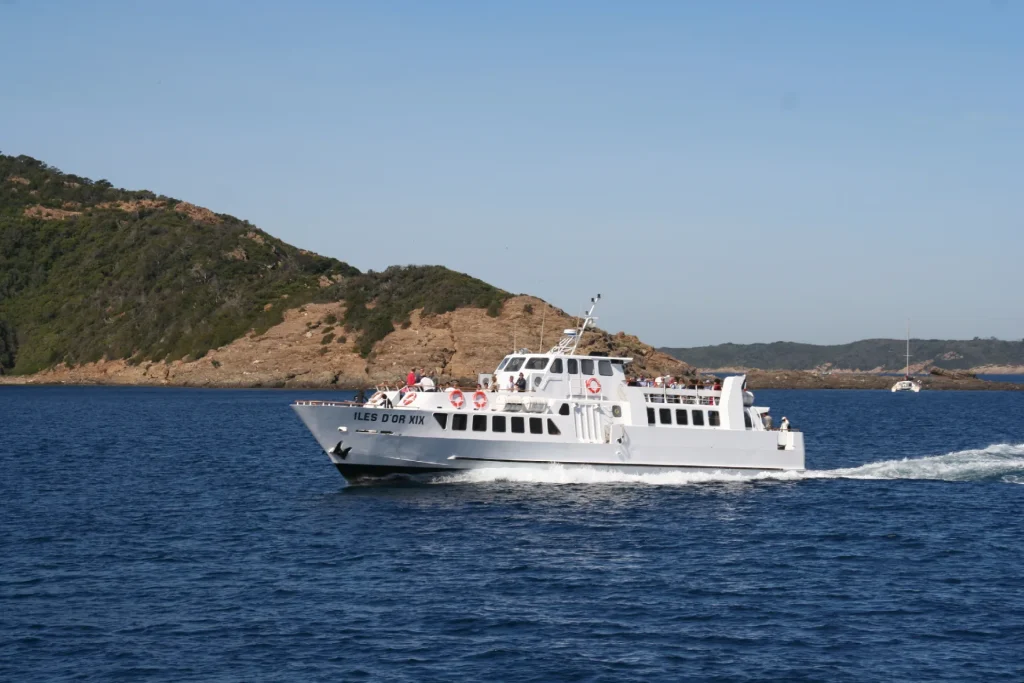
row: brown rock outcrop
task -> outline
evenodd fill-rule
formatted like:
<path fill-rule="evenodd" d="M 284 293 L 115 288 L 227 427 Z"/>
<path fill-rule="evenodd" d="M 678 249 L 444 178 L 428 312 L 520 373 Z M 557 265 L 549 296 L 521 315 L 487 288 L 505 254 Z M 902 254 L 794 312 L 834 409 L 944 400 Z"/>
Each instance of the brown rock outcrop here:
<path fill-rule="evenodd" d="M 574 327 L 574 319 L 537 298 L 522 296 L 507 300 L 498 318 L 489 317 L 484 309 L 464 308 L 440 315 L 426 316 L 414 310 L 407 326 L 400 326 L 377 344 L 368 358 L 361 357 L 354 348 L 358 333 L 347 332 L 337 321 L 344 316 L 344 302 L 308 305 L 286 312 L 284 321 L 261 335 L 247 335 L 196 360 L 133 365 L 121 360 L 94 363 L 71 368 L 62 365 L 29 377 L 3 378 L 4 383 L 137 384 L 232 387 L 265 386 L 354 387 L 402 380 L 410 367 L 422 367 L 435 377 L 473 379 L 481 372 L 491 372 L 505 355 L 518 347 L 546 351 L 557 342 L 563 328 Z M 689 365 L 658 351 L 631 336 L 589 330 L 580 345 L 583 352 L 597 351 L 635 358 L 630 370 L 637 373 L 682 375 L 694 371 Z"/>

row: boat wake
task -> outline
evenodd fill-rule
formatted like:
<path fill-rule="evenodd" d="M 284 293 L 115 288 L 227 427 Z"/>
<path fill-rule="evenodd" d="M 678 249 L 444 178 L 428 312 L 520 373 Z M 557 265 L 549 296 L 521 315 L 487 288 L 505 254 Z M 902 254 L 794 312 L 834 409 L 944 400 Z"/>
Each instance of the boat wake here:
<path fill-rule="evenodd" d="M 490 468 L 464 471 L 435 479 L 439 483 L 476 483 L 499 482 L 539 483 L 560 485 L 571 484 L 633 483 L 660 486 L 677 486 L 706 483 L 773 481 L 794 481 L 820 479 L 907 480 L 925 480 L 959 482 L 998 481 L 1015 484 L 1024 484 L 1024 444 L 996 444 L 982 449 L 973 449 L 926 457 L 878 461 L 855 467 L 829 470 L 806 470 L 802 472 L 762 472 L 746 474 L 708 471 L 704 472 L 677 471 L 641 474 L 632 474 L 587 467 Z"/>

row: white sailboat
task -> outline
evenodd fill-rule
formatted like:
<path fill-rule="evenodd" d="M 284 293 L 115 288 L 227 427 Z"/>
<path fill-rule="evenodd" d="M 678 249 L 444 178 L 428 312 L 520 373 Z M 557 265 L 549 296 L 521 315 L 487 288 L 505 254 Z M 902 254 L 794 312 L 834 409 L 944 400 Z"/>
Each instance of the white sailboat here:
<path fill-rule="evenodd" d="M 921 384 L 911 379 L 909 371 L 909 357 L 910 359 L 909 346 L 910 338 L 909 321 L 907 327 L 906 350 L 906 362 L 905 375 L 903 379 L 896 382 L 891 389 L 892 392 L 905 392 L 907 391 L 917 393 L 921 391 Z"/>

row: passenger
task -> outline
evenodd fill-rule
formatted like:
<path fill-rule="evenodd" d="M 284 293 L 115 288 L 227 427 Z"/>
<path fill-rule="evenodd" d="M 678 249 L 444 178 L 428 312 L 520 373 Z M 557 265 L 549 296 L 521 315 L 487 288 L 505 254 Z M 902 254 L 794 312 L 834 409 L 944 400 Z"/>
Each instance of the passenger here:
<path fill-rule="evenodd" d="M 771 416 L 768 412 L 762 413 L 762 422 L 766 430 L 773 430 L 773 420 Z"/>
<path fill-rule="evenodd" d="M 506 389 L 510 392 L 514 392 L 516 388 L 516 381 L 514 375 L 509 375 L 509 381 Z"/>
<path fill-rule="evenodd" d="M 496 375 L 492 375 L 490 383 L 490 392 L 494 393 L 499 391 L 500 387 L 498 379 Z"/>
<path fill-rule="evenodd" d="M 786 432 L 790 431 L 790 424 L 787 417 L 783 416 L 780 423 L 780 431 Z"/>
<path fill-rule="evenodd" d="M 354 401 L 359 404 L 365 404 L 366 400 L 366 395 L 364 389 L 360 388 L 357 392 L 355 396 Z"/>
<path fill-rule="evenodd" d="M 423 391 L 428 392 L 432 392 L 436 389 L 433 380 L 428 376 L 423 376 L 420 381 L 420 386 Z"/>
<path fill-rule="evenodd" d="M 415 385 L 418 380 L 415 368 L 411 368 L 407 376 L 406 381 L 406 386 L 411 387 Z"/>
<path fill-rule="evenodd" d="M 520 372 L 518 379 L 515 383 L 516 389 L 520 392 L 525 392 L 527 387 L 527 382 L 522 372 Z"/>
<path fill-rule="evenodd" d="M 415 384 L 419 384 L 421 382 L 423 375 L 423 369 L 421 368 L 417 370 L 415 370 Z"/>

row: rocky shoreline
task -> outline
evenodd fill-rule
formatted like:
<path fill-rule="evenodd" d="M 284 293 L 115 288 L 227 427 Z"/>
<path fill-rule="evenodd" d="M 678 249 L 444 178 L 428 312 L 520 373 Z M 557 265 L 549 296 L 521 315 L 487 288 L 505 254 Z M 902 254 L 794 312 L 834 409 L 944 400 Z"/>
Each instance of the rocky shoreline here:
<path fill-rule="evenodd" d="M 373 384 L 350 377 L 319 373 L 313 376 L 295 375 L 273 376 L 256 378 L 224 376 L 213 379 L 205 377 L 196 381 L 190 378 L 174 379 L 157 376 L 126 375 L 118 372 L 75 375 L 71 373 L 44 373 L 28 376 L 0 376 L 0 385 L 41 386 L 134 386 L 227 389 L 247 389 L 260 388 L 334 390 L 349 391 L 367 387 Z M 824 375 L 803 371 L 777 371 L 749 370 L 747 374 L 749 388 L 753 390 L 770 389 L 888 390 L 898 378 L 868 373 L 847 373 Z M 969 377 L 957 378 L 928 375 L 915 377 L 925 391 L 1024 391 L 1024 383 L 996 382 Z M 457 379 L 462 386 L 473 386 L 476 377 L 446 378 Z"/>
<path fill-rule="evenodd" d="M 748 370 L 747 374 L 748 386 L 752 389 L 830 389 L 889 390 L 899 377 L 869 373 L 834 373 L 826 375 L 805 371 L 787 371 Z M 996 382 L 980 379 L 966 375 L 957 377 L 934 375 L 914 376 L 922 385 L 922 390 L 931 391 L 976 391 L 980 390 L 997 391 L 1024 391 L 1024 383 Z"/>

